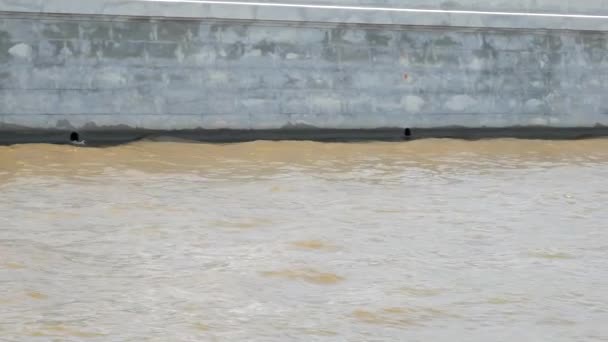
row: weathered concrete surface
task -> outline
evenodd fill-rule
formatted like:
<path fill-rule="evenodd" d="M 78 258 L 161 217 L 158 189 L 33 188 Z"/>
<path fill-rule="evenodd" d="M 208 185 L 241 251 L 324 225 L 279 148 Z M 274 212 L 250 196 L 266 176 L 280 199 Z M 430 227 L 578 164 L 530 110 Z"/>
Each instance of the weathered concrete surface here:
<path fill-rule="evenodd" d="M 371 0 L 352 0 L 348 1 L 328 0 L 319 0 L 310 2 L 297 0 L 281 1 L 269 0 L 260 2 L 216 0 L 89 0 L 85 1 L 63 0 L 0 0 L 0 11 L 15 13 L 66 14 L 144 17 L 195 19 L 242 20 L 251 21 L 284 21 L 310 23 L 400 25 L 472 27 L 485 28 L 533 29 L 608 30 L 608 8 L 604 1 L 592 0 L 579 1 L 575 5 L 565 1 L 520 0 L 510 5 L 505 1 L 493 0 L 484 2 L 473 0 L 443 1 L 433 0 L 425 4 L 422 0 L 409 1 L 402 5 L 396 0 L 375 1 Z"/>
<path fill-rule="evenodd" d="M 484 127 L 539 126 L 552 127 L 590 127 L 608 124 L 608 104 L 601 100 L 608 89 L 607 31 L 518 29 L 346 24 L 328 22 L 198 19 L 115 16 L 55 15 L 4 12 L 0 17 L 0 129 L 13 130 L 20 128 L 105 130 L 134 128 L 155 130 L 192 129 L 269 129 L 303 127 L 351 129 L 374 129 L 384 127 L 430 128 L 447 126 Z M 2 0 L 0 6 L 22 6 L 38 3 L 29 9 L 34 13 L 48 4 L 76 4 L 72 1 Z M 284 20 L 280 11 L 275 13 L 275 19 Z M 106 0 L 117 4 L 134 2 Z M 214 10 L 215 5 L 197 5 Z M 130 4 L 120 11 L 131 11 Z"/>
<path fill-rule="evenodd" d="M 322 0 L 191 0 L 182 0 L 182 6 L 196 6 L 207 3 L 246 3 L 253 4 L 257 3 L 303 5 L 318 5 L 348 7 L 358 6 L 371 7 L 406 8 L 434 10 L 452 10 L 490 12 L 550 13 L 582 15 L 606 15 L 608 11 L 608 0 L 462 0 Z M 0 0 L 0 7 L 6 11 L 51 13 L 112 14 L 130 15 L 132 10 L 137 10 L 140 15 L 146 12 L 153 11 L 157 8 L 162 8 L 169 12 L 165 16 L 174 16 L 179 13 L 180 7 L 175 4 L 178 0 L 89 0 L 76 2 L 71 0 Z M 192 16 L 196 13 L 181 13 L 186 16 Z M 162 2 L 174 2 L 170 7 Z"/>
<path fill-rule="evenodd" d="M 608 13 L 608 0 L 551 0 L 236 0 L 240 2 L 257 3 L 273 3 L 319 5 L 352 6 L 428 9 L 435 10 L 453 10 L 470 11 L 493 12 L 519 12 L 546 13 L 600 15 Z"/>

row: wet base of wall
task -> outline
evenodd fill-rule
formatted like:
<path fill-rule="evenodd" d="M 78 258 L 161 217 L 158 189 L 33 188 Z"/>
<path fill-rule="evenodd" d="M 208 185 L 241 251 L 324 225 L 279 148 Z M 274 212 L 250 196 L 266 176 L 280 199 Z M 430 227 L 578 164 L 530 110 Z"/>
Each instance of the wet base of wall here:
<path fill-rule="evenodd" d="M 558 140 L 608 137 L 608 127 L 602 126 L 583 128 L 519 127 L 493 128 L 474 128 L 454 127 L 432 128 L 389 128 L 367 129 L 290 129 L 244 130 L 222 129 L 209 130 L 205 129 L 181 130 L 151 130 L 129 129 L 101 130 L 83 130 L 79 131 L 65 130 L 20 129 L 6 130 L 0 130 L 0 145 L 7 145 L 33 143 L 72 144 L 71 135 L 76 131 L 79 140 L 85 141 L 85 146 L 109 146 L 123 144 L 141 140 L 162 141 L 185 141 L 215 143 L 227 143 L 246 142 L 260 140 L 276 141 L 289 140 L 304 140 L 326 142 L 385 141 L 402 141 L 435 138 L 446 138 L 470 140 L 501 138 L 534 139 L 549 139 Z"/>

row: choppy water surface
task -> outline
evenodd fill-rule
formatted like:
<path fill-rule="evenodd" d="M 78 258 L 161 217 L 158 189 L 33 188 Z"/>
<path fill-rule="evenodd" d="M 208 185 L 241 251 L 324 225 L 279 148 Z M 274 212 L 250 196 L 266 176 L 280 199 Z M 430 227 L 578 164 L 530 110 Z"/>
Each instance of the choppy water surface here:
<path fill-rule="evenodd" d="M 403 143 L 328 144 L 305 142 L 263 142 L 217 145 L 176 142 L 143 142 L 111 148 L 84 148 L 44 145 L 0 146 L 0 339 L 8 341 L 546 341 L 607 341 L 608 333 L 608 139 L 563 142 L 503 140 L 469 142 L 449 140 L 426 140 Z"/>

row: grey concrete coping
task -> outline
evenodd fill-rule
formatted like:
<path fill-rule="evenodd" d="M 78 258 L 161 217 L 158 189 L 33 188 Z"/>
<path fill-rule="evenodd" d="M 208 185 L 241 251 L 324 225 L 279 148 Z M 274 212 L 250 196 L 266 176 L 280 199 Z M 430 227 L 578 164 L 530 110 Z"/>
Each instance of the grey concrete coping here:
<path fill-rule="evenodd" d="M 187 0 L 16 0 L 0 0 L 0 13 L 15 15 L 19 13 L 78 15 L 94 15 L 194 19 L 222 19 L 227 20 L 311 22 L 334 24 L 405 25 L 424 26 L 442 26 L 507 29 L 550 29 L 608 31 L 608 15 L 598 14 L 576 14 L 589 12 L 590 8 L 602 7 L 601 0 L 578 1 L 579 11 L 573 10 L 573 6 L 561 7 L 546 7 L 558 12 L 541 11 L 542 8 L 534 7 L 537 12 L 505 12 L 500 9 L 512 10 L 511 7 L 498 6 L 501 2 L 497 0 L 487 2 L 487 7 L 481 7 L 474 0 L 466 0 L 472 6 L 451 6 L 464 9 L 442 9 L 450 6 L 445 6 L 435 0 L 436 6 L 421 7 L 421 1 L 406 2 L 414 7 L 397 6 L 395 1 L 391 0 L 383 5 L 369 6 L 370 2 L 354 2 L 355 5 L 336 5 L 337 1 L 326 0 L 313 2 L 292 0 L 280 2 L 225 1 Z M 493 10 L 493 4 L 499 9 Z"/>
<path fill-rule="evenodd" d="M 239 1 L 253 3 L 274 3 L 297 4 L 321 5 L 356 6 L 379 7 L 425 9 L 448 10 L 510 12 L 554 13 L 559 14 L 605 15 L 608 14 L 608 0 L 237 0 Z"/>

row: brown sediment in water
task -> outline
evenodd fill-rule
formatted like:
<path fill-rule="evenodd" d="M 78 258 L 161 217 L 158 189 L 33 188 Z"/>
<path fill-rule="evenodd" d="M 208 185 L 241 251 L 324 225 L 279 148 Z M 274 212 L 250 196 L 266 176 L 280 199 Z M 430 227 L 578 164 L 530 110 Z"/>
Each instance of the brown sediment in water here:
<path fill-rule="evenodd" d="M 43 300 L 48 299 L 48 296 L 42 293 L 35 291 L 30 291 L 32 292 L 28 292 L 27 295 L 32 298 L 38 300 Z"/>
<path fill-rule="evenodd" d="M 431 297 L 436 296 L 441 294 L 445 291 L 444 290 L 436 288 L 414 287 L 404 287 L 397 289 L 395 292 L 413 297 Z"/>
<path fill-rule="evenodd" d="M 89 332 L 70 327 L 60 324 L 50 324 L 40 327 L 39 329 L 31 331 L 29 335 L 33 337 L 68 337 L 91 338 L 105 336 L 104 334 L 99 333 Z"/>
<path fill-rule="evenodd" d="M 416 163 L 417 167 L 434 168 L 453 164 L 477 167 L 474 161 L 490 157 L 494 159 L 494 163 L 502 167 L 511 167 L 523 161 L 549 162 L 608 162 L 608 139 L 572 140 L 566 141 L 501 139 L 466 141 L 447 139 L 429 139 L 409 142 L 329 143 L 284 141 L 280 142 L 261 141 L 245 143 L 222 144 L 142 141 L 125 145 L 103 148 L 83 148 L 71 146 L 43 144 L 31 144 L 7 146 L 0 146 L 0 181 L 21 174 L 36 175 L 71 176 L 87 174 L 99 174 L 114 169 L 130 169 L 145 172 L 175 172 L 179 171 L 208 172 L 219 175 L 240 174 L 250 177 L 272 173 L 287 165 L 339 172 L 349 171 L 354 165 L 373 166 L 378 164 L 406 166 L 410 163 Z"/>
<path fill-rule="evenodd" d="M 298 280 L 320 285 L 332 285 L 340 282 L 344 280 L 344 278 L 336 274 L 327 272 L 321 272 L 311 268 L 302 268 L 298 269 L 288 269 L 276 271 L 269 271 L 261 272 L 261 274 L 267 277 L 274 277 L 283 278 L 291 280 Z"/>
<path fill-rule="evenodd" d="M 240 219 L 224 220 L 217 220 L 212 222 L 211 225 L 212 226 L 224 228 L 235 228 L 241 230 L 246 230 L 251 229 L 258 228 L 272 224 L 272 220 L 264 218 L 238 218 Z"/>
<path fill-rule="evenodd" d="M 393 327 L 404 327 L 420 325 L 437 318 L 443 318 L 452 316 L 441 310 L 432 308 L 420 308 L 414 307 L 410 308 L 400 307 L 389 307 L 371 311 L 372 310 L 362 309 L 356 310 L 351 314 L 356 320 L 368 324 L 381 325 Z"/>
<path fill-rule="evenodd" d="M 172 337 L 221 336 L 269 339 L 293 336 L 306 340 L 323 339 L 321 330 L 337 331 L 340 337 L 369 341 L 370 335 L 410 339 L 445 329 L 444 339 L 456 339 L 480 322 L 487 328 L 507 332 L 520 328 L 522 320 L 535 323 L 546 317 L 572 318 L 582 311 L 600 320 L 608 303 L 582 279 L 591 265 L 597 266 L 592 281 L 603 281 L 602 257 L 606 249 L 602 205 L 607 199 L 608 146 L 603 141 L 529 142 L 499 140 L 486 142 L 430 141 L 370 144 L 260 143 L 222 145 L 150 142 L 106 148 L 51 147 L 52 153 L 44 154 L 48 146 L 23 146 L 25 153 L 0 151 L 2 165 L 12 164 L 13 169 L 0 167 L 0 215 L 4 220 L 0 268 L 12 280 L 5 284 L 7 301 L 0 300 L 0 321 L 20 323 L 2 325 L 2 336 L 11 340 L 28 340 L 30 330 L 45 340 L 85 340 L 62 330 L 75 329 L 82 334 L 111 331 L 113 338 L 120 340 Z M 142 302 L 161 309 L 146 312 L 149 323 L 167 322 L 167 308 L 171 309 L 168 325 L 156 330 L 122 319 L 125 313 L 142 311 Z M 562 329 L 566 340 L 592 332 L 594 327 L 580 323 L 573 329 Z M 576 259 L 542 260 L 528 252 L 573 253 Z M 27 269 L 15 271 L 6 268 L 5 262 L 23 263 Z M 47 300 L 33 298 L 26 293 L 35 290 L 50 296 Z M 539 323 L 540 333 L 551 334 L 556 327 Z M 50 320 L 64 327 L 45 329 L 43 324 Z M 558 266 L 564 272 L 546 272 L 548 265 Z M 577 200 L 573 205 L 565 203 L 564 193 Z M 74 314 L 80 312 L 91 312 L 74 321 Z M 339 253 L 326 252 L 336 243 Z"/>
<path fill-rule="evenodd" d="M 496 297 L 492 297 L 487 300 L 488 305 L 489 304 L 500 305 L 504 305 L 522 303 L 527 301 L 527 299 L 521 297 L 507 296 L 498 296 Z"/>
<path fill-rule="evenodd" d="M 202 323 L 198 322 L 200 323 L 196 323 L 192 326 L 197 330 L 202 331 L 208 331 L 210 330 L 210 326 L 206 324 Z"/>
<path fill-rule="evenodd" d="M 27 267 L 24 265 L 19 263 L 11 262 L 7 262 L 6 264 L 5 262 L 3 266 L 8 269 L 16 270 L 20 269 L 24 269 Z"/>
<path fill-rule="evenodd" d="M 295 241 L 291 243 L 291 245 L 299 249 L 308 250 L 329 251 L 333 251 L 337 249 L 336 247 L 328 244 L 320 240 L 302 240 L 298 241 Z"/>

